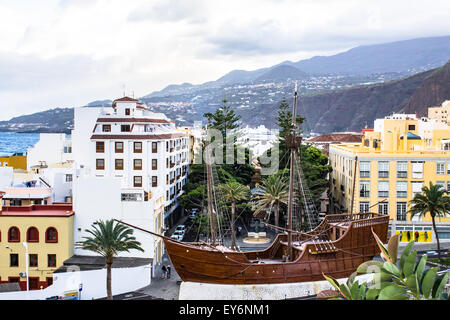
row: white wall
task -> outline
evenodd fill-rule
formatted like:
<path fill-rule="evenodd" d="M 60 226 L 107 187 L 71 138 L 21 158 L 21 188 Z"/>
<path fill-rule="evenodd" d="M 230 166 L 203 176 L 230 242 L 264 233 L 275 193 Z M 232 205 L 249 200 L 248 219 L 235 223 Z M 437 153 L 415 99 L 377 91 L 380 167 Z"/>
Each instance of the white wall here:
<path fill-rule="evenodd" d="M 74 129 L 71 134 L 72 140 L 72 151 L 74 155 L 74 160 L 80 165 L 88 165 L 91 163 L 90 154 L 90 149 L 91 145 L 90 140 L 94 128 L 99 114 L 104 110 L 109 110 L 112 112 L 113 108 L 93 107 L 81 107 L 74 109 Z"/>
<path fill-rule="evenodd" d="M 49 165 L 55 163 L 60 163 L 68 160 L 72 160 L 72 154 L 64 154 L 64 146 L 68 144 L 70 140 L 66 140 L 66 134 L 50 133 L 40 133 L 40 140 L 32 147 L 28 148 L 27 155 L 27 170 L 30 170 L 31 166 L 38 165 L 40 161 L 45 161 Z"/>
<path fill-rule="evenodd" d="M 82 285 L 81 300 L 89 300 L 103 298 L 107 296 L 106 287 L 106 268 L 101 270 L 81 271 L 58 273 L 54 274 L 54 284 L 42 290 L 24 291 L 0 293 L 0 300 L 44 300 L 49 297 L 56 296 L 64 296 L 64 292 L 78 290 L 81 283 Z M 112 289 L 113 295 L 134 291 L 144 287 L 150 285 L 151 281 L 151 264 L 133 268 L 112 268 Z"/>
<path fill-rule="evenodd" d="M 4 191 L 4 189 L 12 186 L 13 182 L 13 167 L 0 167 L 0 191 Z"/>
<path fill-rule="evenodd" d="M 73 179 L 73 208 L 75 213 L 74 226 L 74 242 L 83 241 L 82 237 L 89 235 L 83 230 L 90 229 L 93 222 L 101 219 L 105 220 L 114 218 L 119 220 L 121 216 L 120 182 L 113 178 L 82 177 Z M 79 255 L 93 255 L 95 253 L 75 248 L 74 254 Z"/>
<path fill-rule="evenodd" d="M 41 175 L 44 179 L 46 181 L 52 186 L 53 196 L 53 202 L 65 202 L 65 197 L 72 195 L 72 182 L 66 182 L 66 175 L 71 173 L 74 180 L 75 172 L 74 168 L 48 168 L 43 170 Z"/>
<path fill-rule="evenodd" d="M 73 202 L 75 214 L 74 231 L 74 241 L 83 241 L 82 237 L 87 236 L 85 229 L 91 229 L 92 223 L 98 220 L 102 220 L 117 219 L 151 231 L 155 231 L 154 202 L 155 197 L 149 201 L 121 201 L 121 184 L 119 179 L 108 177 L 81 177 L 75 179 L 73 183 Z M 120 256 L 127 257 L 137 257 L 154 258 L 154 239 L 152 235 L 135 229 L 134 235 L 145 251 L 141 252 L 136 250 L 120 253 Z M 94 255 L 94 253 L 75 248 L 75 255 Z"/>

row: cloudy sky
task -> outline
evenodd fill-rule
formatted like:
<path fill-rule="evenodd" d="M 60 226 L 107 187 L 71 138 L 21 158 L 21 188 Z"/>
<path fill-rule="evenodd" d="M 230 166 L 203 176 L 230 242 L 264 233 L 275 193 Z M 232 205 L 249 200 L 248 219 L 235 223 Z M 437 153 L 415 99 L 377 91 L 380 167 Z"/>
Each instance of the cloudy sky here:
<path fill-rule="evenodd" d="M 95 100 L 116 98 L 122 96 L 124 84 L 128 93 L 134 90 L 135 96 L 142 96 L 171 84 L 187 82 L 197 84 L 216 79 L 234 69 L 252 70 L 273 65 L 286 60 L 296 61 L 318 55 L 330 55 L 359 45 L 379 43 L 422 37 L 450 35 L 450 0 L 421 1 L 409 0 L 213 0 L 0 0 L 0 120 L 57 107 L 72 107 L 84 105 Z"/>

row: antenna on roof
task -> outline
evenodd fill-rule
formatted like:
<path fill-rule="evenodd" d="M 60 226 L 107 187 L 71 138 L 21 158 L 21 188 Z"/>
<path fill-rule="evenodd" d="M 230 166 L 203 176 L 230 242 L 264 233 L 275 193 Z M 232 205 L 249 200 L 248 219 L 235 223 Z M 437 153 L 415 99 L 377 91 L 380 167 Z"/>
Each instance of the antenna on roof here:
<path fill-rule="evenodd" d="M 132 97 L 134 100 L 134 89 L 132 92 Z"/>
<path fill-rule="evenodd" d="M 125 98 L 126 94 L 126 87 L 124 83 L 123 85 L 123 95 Z"/>

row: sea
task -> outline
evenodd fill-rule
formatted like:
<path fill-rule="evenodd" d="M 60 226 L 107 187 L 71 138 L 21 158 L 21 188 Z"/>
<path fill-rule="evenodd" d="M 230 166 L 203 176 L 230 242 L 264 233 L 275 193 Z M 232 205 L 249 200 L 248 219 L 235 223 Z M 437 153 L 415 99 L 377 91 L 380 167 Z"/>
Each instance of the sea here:
<path fill-rule="evenodd" d="M 12 155 L 15 153 L 21 153 L 26 154 L 28 148 L 35 145 L 39 141 L 40 137 L 40 133 L 22 133 L 4 132 L 0 132 L 0 156 L 5 156 Z"/>

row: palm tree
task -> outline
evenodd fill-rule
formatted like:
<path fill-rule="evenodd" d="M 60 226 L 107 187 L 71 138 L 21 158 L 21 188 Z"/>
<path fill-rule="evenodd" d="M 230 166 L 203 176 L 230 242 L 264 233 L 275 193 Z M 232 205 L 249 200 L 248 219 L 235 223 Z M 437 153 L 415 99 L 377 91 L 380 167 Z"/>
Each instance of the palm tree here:
<path fill-rule="evenodd" d="M 234 249 L 236 248 L 235 229 L 235 220 L 236 202 L 246 199 L 250 191 L 248 186 L 245 186 L 235 181 L 225 183 L 220 186 L 224 199 L 231 202 L 231 229 L 232 241 L 231 248 Z"/>
<path fill-rule="evenodd" d="M 92 235 L 92 237 L 84 237 L 84 241 L 77 242 L 77 247 L 85 250 L 89 250 L 97 253 L 104 257 L 107 267 L 107 291 L 108 299 L 112 301 L 111 274 L 111 270 L 114 258 L 120 252 L 129 252 L 130 249 L 135 249 L 144 252 L 140 245 L 141 245 L 132 234 L 134 230 L 111 219 L 106 221 L 101 220 L 97 221 L 92 224 L 92 230 L 84 230 L 88 233 Z"/>
<path fill-rule="evenodd" d="M 273 207 L 274 208 L 275 224 L 277 227 L 279 223 L 279 212 L 281 204 L 286 204 L 288 200 L 288 196 L 287 179 L 279 174 L 270 176 L 263 180 L 260 188 L 262 189 L 255 193 L 254 200 L 255 200 L 254 205 L 255 210 L 253 215 L 255 216 L 263 210 L 269 208 L 271 213 Z"/>
<path fill-rule="evenodd" d="M 431 181 L 428 188 L 425 185 L 422 189 L 422 193 L 417 193 L 411 201 L 412 208 L 408 211 L 411 213 L 411 218 L 416 215 L 418 215 L 422 217 L 429 213 L 431 217 L 432 221 L 433 230 L 436 238 L 437 243 L 438 259 L 441 260 L 440 251 L 440 244 L 435 222 L 435 217 L 445 217 L 446 213 L 450 208 L 450 197 L 444 195 L 447 193 L 444 188 L 440 185 L 434 185 Z"/>

